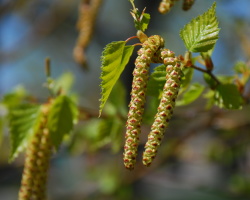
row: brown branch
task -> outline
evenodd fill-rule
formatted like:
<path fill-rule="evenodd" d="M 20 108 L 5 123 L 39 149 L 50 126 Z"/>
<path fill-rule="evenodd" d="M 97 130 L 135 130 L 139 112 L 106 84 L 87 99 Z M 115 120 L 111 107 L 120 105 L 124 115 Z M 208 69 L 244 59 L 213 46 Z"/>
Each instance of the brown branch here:
<path fill-rule="evenodd" d="M 222 83 L 217 79 L 217 78 L 212 72 L 211 70 L 207 70 L 194 65 L 189 66 L 199 71 L 206 73 L 211 76 L 211 78 L 215 80 L 217 84 L 218 85 Z"/>

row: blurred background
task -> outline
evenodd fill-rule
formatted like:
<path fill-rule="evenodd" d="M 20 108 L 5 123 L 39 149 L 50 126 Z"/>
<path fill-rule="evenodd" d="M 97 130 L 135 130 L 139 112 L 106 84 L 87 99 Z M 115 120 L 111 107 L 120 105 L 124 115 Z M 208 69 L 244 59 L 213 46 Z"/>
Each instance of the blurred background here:
<path fill-rule="evenodd" d="M 54 200 L 81 200 L 85 199 L 102 200 L 130 199 L 157 200 L 246 200 L 250 198 L 250 107 L 246 106 L 241 110 L 234 111 L 222 110 L 215 107 L 205 111 L 203 98 L 187 106 L 177 107 L 155 161 L 148 169 L 141 164 L 141 156 L 150 126 L 151 119 L 146 119 L 142 129 L 140 150 L 136 169 L 130 172 L 124 168 L 122 158 L 123 141 L 127 107 L 136 53 L 133 55 L 111 97 L 104 110 L 104 117 L 98 119 L 98 114 L 100 94 L 100 57 L 104 46 L 112 41 L 124 40 L 136 34 L 132 18 L 129 12 L 132 7 L 129 1 L 104 0 L 96 17 L 95 31 L 85 52 L 89 69 L 85 69 L 74 60 L 73 51 L 78 35 L 76 27 L 80 1 L 64 0 L 0 0 L 0 98 L 14 90 L 24 90 L 43 103 L 49 95 L 48 90 L 43 86 L 46 79 L 44 67 L 44 59 L 49 56 L 51 60 L 52 77 L 57 78 L 66 73 L 74 82 L 72 90 L 78 96 L 80 106 L 85 114 L 72 135 L 52 158 L 48 185 L 49 199 Z M 214 73 L 222 75 L 232 75 L 232 68 L 237 61 L 248 62 L 250 57 L 250 0 L 221 0 L 216 3 L 220 30 L 219 38 L 212 57 L 215 67 Z M 149 1 L 136 0 L 135 4 L 141 11 L 145 6 L 147 12 L 151 14 L 151 21 L 146 32 L 149 35 L 158 34 L 165 38 L 167 48 L 175 51 L 177 55 L 184 54 L 186 49 L 179 35 L 180 29 L 193 18 L 205 12 L 212 4 L 214 0 L 197 0 L 191 9 L 185 12 L 181 8 L 182 1 L 178 1 L 169 14 L 161 15 L 158 11 L 159 1 Z M 17 198 L 23 167 L 23 155 L 12 163 L 8 163 L 8 157 L 10 150 L 9 137 L 7 128 L 1 124 L 4 133 L 0 147 L 0 199 L 7 200 L 13 200 Z M 203 83 L 201 72 L 195 72 L 194 80 Z M 119 118 L 114 117 L 117 112 L 121 114 Z"/>

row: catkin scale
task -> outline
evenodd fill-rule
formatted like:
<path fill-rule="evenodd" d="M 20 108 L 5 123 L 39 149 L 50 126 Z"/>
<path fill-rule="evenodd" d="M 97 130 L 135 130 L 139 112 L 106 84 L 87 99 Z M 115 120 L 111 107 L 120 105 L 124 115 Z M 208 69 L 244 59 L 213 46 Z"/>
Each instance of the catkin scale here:
<path fill-rule="evenodd" d="M 164 135 L 166 129 L 172 116 L 175 105 L 175 101 L 177 97 L 180 85 L 181 75 L 182 77 L 182 72 L 178 60 L 175 56 L 173 52 L 167 49 L 161 50 L 161 56 L 166 67 L 166 82 L 164 86 L 162 95 L 158 109 L 153 125 L 151 127 L 151 131 L 148 136 L 148 140 L 145 146 L 145 150 L 143 154 L 143 165 L 149 166 L 156 155 L 158 148 L 160 145 Z"/>
<path fill-rule="evenodd" d="M 164 46 L 164 41 L 159 35 L 155 35 L 150 37 L 143 43 L 142 48 L 138 50 L 138 56 L 135 62 L 135 68 L 133 72 L 133 78 L 131 96 L 131 100 L 129 105 L 128 120 L 127 118 L 126 128 L 127 128 L 125 136 L 126 141 L 125 141 L 123 157 L 125 167 L 130 170 L 133 169 L 136 161 L 137 151 L 139 140 L 139 135 L 141 131 L 140 129 L 141 125 L 142 117 L 144 110 L 144 105 L 145 101 L 146 93 L 147 82 L 149 77 L 149 67 L 152 58 L 156 51 Z"/>

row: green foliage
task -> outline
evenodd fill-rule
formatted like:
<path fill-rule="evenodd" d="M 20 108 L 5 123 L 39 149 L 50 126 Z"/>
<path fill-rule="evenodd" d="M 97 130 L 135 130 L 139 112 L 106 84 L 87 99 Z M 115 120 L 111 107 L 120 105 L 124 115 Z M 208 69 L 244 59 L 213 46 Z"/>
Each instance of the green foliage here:
<path fill-rule="evenodd" d="M 26 148 L 28 143 L 36 131 L 38 130 L 41 118 L 41 111 L 40 106 L 31 105 L 29 104 L 24 104 L 26 105 L 21 105 L 10 111 L 10 119 L 9 123 L 11 139 L 11 154 L 9 160 L 12 161 L 17 157 L 20 152 L 21 152 Z"/>
<path fill-rule="evenodd" d="M 123 71 L 129 60 L 134 48 L 134 46 L 125 46 L 126 41 L 117 41 L 119 42 L 114 42 L 107 44 L 102 54 L 101 61 L 102 59 L 102 64 L 101 71 L 102 69 L 101 77 L 102 83 L 101 81 L 102 96 L 100 100 L 101 101 L 99 111 L 99 115 L 101 115 L 102 110 L 112 90 L 112 89 Z"/>
<path fill-rule="evenodd" d="M 203 77 L 205 81 L 209 86 L 209 87 L 213 89 L 214 88 L 217 86 L 217 83 L 209 74 L 205 73 L 204 72 Z"/>
<path fill-rule="evenodd" d="M 48 128 L 51 135 L 52 142 L 55 147 L 58 148 L 62 141 L 64 136 L 72 131 L 73 125 L 77 118 L 78 112 L 76 104 L 67 96 L 61 95 L 56 98 L 52 104 L 50 108 L 50 111 L 48 117 Z"/>
<path fill-rule="evenodd" d="M 72 73 L 68 72 L 67 72 L 65 73 L 64 73 L 58 78 L 54 81 L 54 87 L 53 89 L 55 94 L 58 94 L 59 91 L 62 90 L 64 94 L 68 94 L 68 93 L 72 87 L 72 86 L 74 82 L 74 78 Z"/>
<path fill-rule="evenodd" d="M 71 152 L 75 154 L 79 154 L 83 152 L 94 152 L 98 150 L 106 145 L 110 144 L 113 152 L 117 152 L 120 150 L 122 143 L 122 135 L 120 134 L 123 128 L 124 122 L 120 119 L 114 116 L 106 119 L 96 119 L 94 118 L 85 123 L 84 124 L 78 131 L 76 131 L 69 147 Z"/>
<path fill-rule="evenodd" d="M 127 107 L 126 96 L 126 90 L 124 87 L 124 86 L 121 81 L 118 80 L 113 89 L 110 95 L 105 107 L 103 111 L 106 115 L 113 116 L 121 115 L 121 116 L 125 118 L 127 115 L 127 111 L 128 111 Z"/>
<path fill-rule="evenodd" d="M 160 65 L 156 67 L 155 66 L 153 73 L 151 73 L 148 84 L 147 89 L 147 94 L 151 96 L 155 96 L 159 97 L 163 89 L 164 85 L 166 81 L 166 66 L 164 65 Z"/>
<path fill-rule="evenodd" d="M 185 44 L 186 47 L 189 51 L 194 52 L 206 52 L 214 47 L 215 44 L 218 38 L 219 30 L 218 26 L 218 22 L 215 11 L 216 5 L 215 1 L 214 3 L 210 9 L 202 15 L 201 15 L 194 19 L 189 23 L 180 31 L 180 35 Z"/>
<path fill-rule="evenodd" d="M 135 28 L 138 30 L 140 30 L 144 32 L 147 28 L 150 20 L 150 14 L 146 13 L 144 13 L 141 15 L 141 19 L 140 21 L 136 21 L 135 19 L 134 24 L 135 22 Z M 137 11 L 137 15 L 139 16 L 139 11 Z"/>
<path fill-rule="evenodd" d="M 11 109 L 21 104 L 27 96 L 27 91 L 22 87 L 24 86 L 17 86 L 13 91 L 4 95 L 1 102 L 7 109 Z"/>
<path fill-rule="evenodd" d="M 187 105 L 191 103 L 197 99 L 198 98 L 199 98 L 203 91 L 205 87 L 202 85 L 198 83 L 194 83 L 189 86 L 189 87 L 182 96 L 176 103 L 176 106 L 180 106 Z"/>
<path fill-rule="evenodd" d="M 241 95 L 236 86 L 237 85 L 231 84 L 221 84 L 216 88 L 215 95 L 215 104 L 222 108 L 231 109 L 240 109 L 242 108 L 243 100 Z"/>
<path fill-rule="evenodd" d="M 187 89 L 190 84 L 190 81 L 191 83 L 193 77 L 194 69 L 190 67 L 187 67 L 183 68 L 183 74 L 181 82 L 181 88 L 180 93 L 181 93 Z"/>
<path fill-rule="evenodd" d="M 134 24 L 136 29 L 141 31 L 143 32 L 147 29 L 150 19 L 150 14 L 146 13 L 145 12 L 145 8 L 141 14 L 138 9 L 135 7 L 134 0 L 129 0 L 133 7 L 132 12 L 131 10 L 131 14 L 134 19 Z"/>
<path fill-rule="evenodd" d="M 245 63 L 241 61 L 240 61 L 235 64 L 234 68 L 233 68 L 236 73 L 240 73 L 241 74 L 249 70 L 246 64 L 247 63 Z"/>
<path fill-rule="evenodd" d="M 109 98 L 103 111 L 105 118 L 101 119 L 92 119 L 85 123 L 83 127 L 82 127 L 75 133 L 70 145 L 71 152 L 76 153 L 81 153 L 84 151 L 88 151 L 92 152 L 98 150 L 104 146 L 110 144 L 113 152 L 117 152 L 120 150 L 122 143 L 122 139 L 123 137 L 121 133 L 125 123 L 123 119 L 125 119 L 127 115 L 127 111 L 126 96 L 125 89 L 122 83 L 119 80 L 115 85 L 111 93 Z"/>
<path fill-rule="evenodd" d="M 146 106 L 144 115 L 143 116 L 143 123 L 150 125 L 152 125 L 153 121 L 154 121 L 154 117 L 157 112 L 157 109 L 159 105 L 160 101 L 161 100 L 157 97 L 159 96 L 152 96 L 148 98 Z"/>
<path fill-rule="evenodd" d="M 235 77 L 236 76 L 230 75 L 232 76 L 228 75 L 217 75 L 217 77 L 220 82 L 224 84 L 229 84 L 234 83 Z"/>

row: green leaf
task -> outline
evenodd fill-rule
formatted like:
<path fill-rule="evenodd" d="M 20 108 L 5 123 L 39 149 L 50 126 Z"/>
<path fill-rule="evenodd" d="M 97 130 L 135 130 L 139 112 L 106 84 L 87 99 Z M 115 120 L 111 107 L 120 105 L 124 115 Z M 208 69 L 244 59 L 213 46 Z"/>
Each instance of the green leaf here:
<path fill-rule="evenodd" d="M 181 87 L 182 87 L 181 89 L 185 88 L 183 89 L 186 89 L 188 87 L 193 77 L 194 71 L 194 69 L 190 67 L 186 67 L 182 70 L 184 75 L 182 76 L 181 83 Z"/>
<path fill-rule="evenodd" d="M 124 117 L 125 119 L 127 116 L 127 111 L 128 113 L 126 98 L 126 90 L 122 82 L 118 80 L 113 89 L 108 100 L 104 109 L 103 112 L 105 112 L 105 115 L 111 115 L 115 116 L 120 115 Z M 118 94 L 120 95 L 117 95 Z"/>
<path fill-rule="evenodd" d="M 17 157 L 20 152 L 21 152 L 27 147 L 28 143 L 36 131 L 38 130 L 41 118 L 41 108 L 40 106 L 28 105 L 22 105 L 10 111 L 10 119 L 9 123 L 11 140 L 11 154 L 9 160 L 12 161 Z"/>
<path fill-rule="evenodd" d="M 23 86 L 17 86 L 12 92 L 8 93 L 3 96 L 2 103 L 9 109 L 11 109 L 18 106 L 24 101 L 25 97 L 27 97 L 27 93 L 25 89 L 24 90 Z"/>
<path fill-rule="evenodd" d="M 143 15 L 142 19 L 140 23 L 141 23 L 140 27 L 142 28 L 138 29 L 136 30 L 140 30 L 144 32 L 147 28 L 150 21 L 150 14 L 146 13 L 143 13 Z"/>
<path fill-rule="evenodd" d="M 111 120 L 113 120 L 112 127 L 110 131 L 110 140 L 112 147 L 112 152 L 117 153 L 121 148 L 123 141 L 123 136 L 122 138 L 121 133 L 123 129 L 124 121 L 123 121 L 120 119 L 116 117 L 115 117 Z"/>
<path fill-rule="evenodd" d="M 217 83 L 209 74 L 205 73 L 204 72 L 203 77 L 204 79 L 209 86 L 210 88 L 214 89 L 217 85 Z"/>
<path fill-rule="evenodd" d="M 77 118 L 78 112 L 76 104 L 68 97 L 63 95 L 62 96 L 58 96 L 54 101 L 51 106 L 48 117 L 48 128 L 50 132 L 53 145 L 57 148 L 58 148 L 62 141 L 64 136 L 67 134 L 69 134 L 72 129 L 73 129 L 73 125 Z"/>
<path fill-rule="evenodd" d="M 241 61 L 240 61 L 236 63 L 234 67 L 234 71 L 237 73 L 240 73 L 241 74 L 247 71 L 248 69 L 246 63 L 245 63 Z"/>
<path fill-rule="evenodd" d="M 182 98 L 178 100 L 177 99 L 176 106 L 180 106 L 187 105 L 191 103 L 197 99 L 202 93 L 205 87 L 202 85 L 198 83 L 193 83 L 182 96 Z"/>
<path fill-rule="evenodd" d="M 208 90 L 203 96 L 206 100 L 207 98 L 207 104 L 206 102 L 205 108 L 208 110 L 212 108 L 212 107 L 215 103 L 214 94 L 215 96 L 215 91 L 213 90 Z"/>
<path fill-rule="evenodd" d="M 154 97 L 149 97 L 147 100 L 147 102 L 145 110 L 143 117 L 143 123 L 147 124 L 148 125 L 152 125 L 154 121 L 154 117 L 157 112 L 157 108 L 159 107 L 160 99 L 156 96 L 152 96 Z"/>
<path fill-rule="evenodd" d="M 213 48 L 218 38 L 219 30 L 218 25 L 218 21 L 217 19 L 215 10 L 216 6 L 216 2 L 214 2 L 212 6 L 208 11 L 194 19 L 183 28 L 180 32 L 180 36 L 184 42 L 187 49 L 192 52 L 206 52 Z"/>
<path fill-rule="evenodd" d="M 217 75 L 218 80 L 222 83 L 225 84 L 230 84 L 234 82 L 235 78 L 235 76 L 231 75 L 233 76 L 225 75 Z"/>
<path fill-rule="evenodd" d="M 70 146 L 70 151 L 74 153 L 81 153 L 85 151 L 92 152 L 96 151 L 104 146 L 108 144 L 111 144 L 112 150 L 114 152 L 118 152 L 121 148 L 123 137 L 121 133 L 123 128 L 124 121 L 123 121 L 116 116 L 114 117 L 110 117 L 103 119 L 97 118 L 93 118 L 86 123 L 84 125 L 79 131 L 75 132 L 73 139 Z"/>
<path fill-rule="evenodd" d="M 102 69 L 101 77 L 102 83 L 101 81 L 102 96 L 100 100 L 101 101 L 100 105 L 99 114 L 100 117 L 103 108 L 115 84 L 119 78 L 130 58 L 134 49 L 134 46 L 125 46 L 126 41 L 119 41 L 117 42 L 113 42 L 107 45 L 104 50 L 102 54 L 101 61 L 102 59 L 102 64 L 101 71 Z"/>
<path fill-rule="evenodd" d="M 215 104 L 222 108 L 233 109 L 240 109 L 242 108 L 243 100 L 241 95 L 236 86 L 237 85 L 231 84 L 221 84 L 216 88 L 215 97 L 214 95 L 215 100 Z"/>
<path fill-rule="evenodd" d="M 147 88 L 147 94 L 151 96 L 155 96 L 159 97 L 163 89 L 164 85 L 166 81 L 166 66 L 164 65 L 160 65 L 156 67 L 155 66 L 153 73 L 151 73 Z"/>
<path fill-rule="evenodd" d="M 62 90 L 63 92 L 63 94 L 67 94 L 71 88 L 74 82 L 74 78 L 72 73 L 68 72 L 64 73 L 60 76 L 60 77 L 55 80 L 54 87 L 53 89 L 55 94 L 58 94 L 59 90 Z"/>

